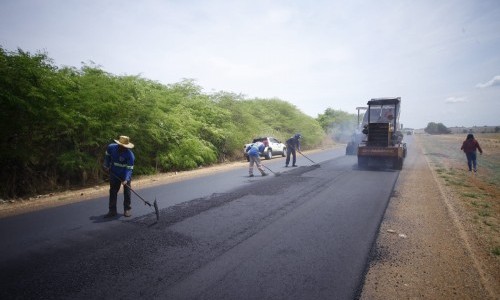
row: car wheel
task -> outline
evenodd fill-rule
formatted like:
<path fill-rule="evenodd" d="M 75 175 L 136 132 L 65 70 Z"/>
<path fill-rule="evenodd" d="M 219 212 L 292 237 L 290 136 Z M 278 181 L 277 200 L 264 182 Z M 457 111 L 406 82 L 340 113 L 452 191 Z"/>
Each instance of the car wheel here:
<path fill-rule="evenodd" d="M 272 159 L 272 151 L 273 150 L 269 149 L 266 154 L 265 157 L 266 160 L 268 160 Z"/>
<path fill-rule="evenodd" d="M 282 155 L 282 157 L 286 157 L 286 150 L 287 152 L 286 148 L 283 148 Z"/>

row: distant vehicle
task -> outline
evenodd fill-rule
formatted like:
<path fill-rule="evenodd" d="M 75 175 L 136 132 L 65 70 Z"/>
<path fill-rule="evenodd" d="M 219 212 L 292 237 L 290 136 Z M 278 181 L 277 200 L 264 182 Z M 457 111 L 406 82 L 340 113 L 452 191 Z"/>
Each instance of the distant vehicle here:
<path fill-rule="evenodd" d="M 359 145 L 362 141 L 363 137 L 363 133 L 361 132 L 362 128 L 362 124 L 360 122 L 360 117 L 363 117 L 360 112 L 361 110 L 365 110 L 368 108 L 366 107 L 356 107 L 356 108 L 358 112 L 357 122 L 357 126 L 355 132 L 351 135 L 351 139 L 348 143 L 346 147 L 346 155 L 356 155 L 357 153 L 358 147 Z"/>
<path fill-rule="evenodd" d="M 286 155 L 286 145 L 281 142 L 275 138 L 273 137 L 258 137 L 254 139 L 253 139 L 252 143 L 245 144 L 243 148 L 243 152 L 244 156 L 247 160 L 248 161 L 249 160 L 248 155 L 245 150 L 253 143 L 257 142 L 261 142 L 263 143 L 265 147 L 263 151 L 260 155 L 264 157 L 266 160 L 270 160 L 275 155 L 280 155 L 283 157 L 287 156 Z"/>
<path fill-rule="evenodd" d="M 403 161 L 407 153 L 407 149 L 406 144 L 402 142 L 404 136 L 400 129 L 399 118 L 401 106 L 401 98 L 382 98 L 372 99 L 367 103 L 368 107 L 367 111 L 364 116 L 362 133 L 366 136 L 358 146 L 357 153 L 359 168 L 367 167 L 370 162 L 382 161 L 391 164 L 393 169 L 401 170 L 403 166 Z"/>
<path fill-rule="evenodd" d="M 356 132 L 351 135 L 351 140 L 347 143 L 346 150 L 346 155 L 356 155 L 359 145 L 362 141 L 363 135 L 360 131 L 356 130 Z"/>

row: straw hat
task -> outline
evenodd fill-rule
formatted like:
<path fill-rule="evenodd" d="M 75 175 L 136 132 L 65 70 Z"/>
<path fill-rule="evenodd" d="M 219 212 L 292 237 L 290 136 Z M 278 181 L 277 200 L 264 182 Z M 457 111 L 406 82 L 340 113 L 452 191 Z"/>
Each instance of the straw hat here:
<path fill-rule="evenodd" d="M 121 136 L 120 135 L 119 140 L 114 140 L 116 143 L 126 148 L 132 149 L 133 147 L 134 149 L 134 144 L 130 143 L 129 138 L 128 136 Z"/>

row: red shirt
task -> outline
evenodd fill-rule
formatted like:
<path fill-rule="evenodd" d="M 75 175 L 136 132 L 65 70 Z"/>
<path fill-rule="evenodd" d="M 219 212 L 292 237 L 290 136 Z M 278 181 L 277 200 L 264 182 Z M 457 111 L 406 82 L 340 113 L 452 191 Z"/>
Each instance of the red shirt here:
<path fill-rule="evenodd" d="M 482 152 L 482 150 L 477 140 L 473 139 L 468 139 L 464 141 L 462 146 L 461 149 L 462 150 L 466 153 L 468 153 L 475 152 L 477 148 L 481 154 Z"/>

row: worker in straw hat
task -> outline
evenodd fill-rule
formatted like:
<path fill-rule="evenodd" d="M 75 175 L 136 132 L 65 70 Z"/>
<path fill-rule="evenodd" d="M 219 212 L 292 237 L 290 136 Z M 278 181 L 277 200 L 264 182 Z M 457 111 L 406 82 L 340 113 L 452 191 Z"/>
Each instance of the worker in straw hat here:
<path fill-rule="evenodd" d="M 129 136 L 120 136 L 118 140 L 114 140 L 115 142 L 108 145 L 105 155 L 104 166 L 104 170 L 110 174 L 109 206 L 109 210 L 105 217 L 108 218 L 117 216 L 117 195 L 120 189 L 121 185 L 123 185 L 124 191 L 124 217 L 131 217 L 131 192 L 130 187 L 135 158 L 134 154 L 131 149 L 135 147 L 130 141 Z"/>

